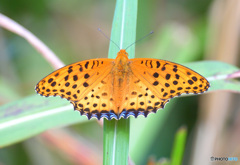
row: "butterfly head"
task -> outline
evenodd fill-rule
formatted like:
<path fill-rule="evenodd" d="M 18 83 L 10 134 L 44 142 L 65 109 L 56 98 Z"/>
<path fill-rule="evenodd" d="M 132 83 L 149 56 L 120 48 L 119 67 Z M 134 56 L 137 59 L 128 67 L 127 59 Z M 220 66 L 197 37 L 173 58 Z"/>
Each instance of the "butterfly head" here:
<path fill-rule="evenodd" d="M 127 64 L 127 63 L 129 59 L 128 58 L 128 54 L 125 49 L 121 49 L 118 53 L 116 59 L 115 60 L 116 64 L 118 64 L 122 65 Z"/>
<path fill-rule="evenodd" d="M 128 58 L 128 54 L 125 49 L 121 49 L 118 53 L 117 56 L 119 56 L 123 57 Z"/>

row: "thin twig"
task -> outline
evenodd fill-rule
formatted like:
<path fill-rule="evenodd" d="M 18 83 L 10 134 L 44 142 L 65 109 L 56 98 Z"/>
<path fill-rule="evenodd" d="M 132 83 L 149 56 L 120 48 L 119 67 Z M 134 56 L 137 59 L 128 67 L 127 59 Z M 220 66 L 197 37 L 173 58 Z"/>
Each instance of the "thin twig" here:
<path fill-rule="evenodd" d="M 56 69 L 60 68 L 64 66 L 64 64 L 49 48 L 39 39 L 35 36 L 29 31 L 11 19 L 4 15 L 0 13 L 0 26 L 12 32 L 21 36 L 27 40 L 43 57 L 47 60 L 54 69 Z M 101 126 L 103 126 L 103 121 L 102 120 L 97 122 Z"/>
<path fill-rule="evenodd" d="M 215 75 L 207 78 L 208 81 L 218 80 L 227 79 L 239 78 L 240 76 L 240 70 L 235 72 L 234 73 L 221 75 Z"/>
<path fill-rule="evenodd" d="M 19 24 L 6 16 L 0 13 L 0 26 L 24 38 L 40 53 L 51 65 L 54 69 L 57 69 L 64 66 L 64 64 L 49 48 L 39 39 L 35 36 L 29 31 Z"/>

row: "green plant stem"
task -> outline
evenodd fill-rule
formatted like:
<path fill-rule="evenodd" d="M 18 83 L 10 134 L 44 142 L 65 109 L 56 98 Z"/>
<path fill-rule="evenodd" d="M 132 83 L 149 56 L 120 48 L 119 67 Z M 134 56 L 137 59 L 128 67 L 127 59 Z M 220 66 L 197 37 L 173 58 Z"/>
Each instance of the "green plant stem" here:
<path fill-rule="evenodd" d="M 187 135 L 187 128 L 183 126 L 184 127 L 182 127 L 177 131 L 174 142 L 174 145 L 171 156 L 171 165 L 181 165 L 182 163 L 182 162 L 184 151 Z"/>
<path fill-rule="evenodd" d="M 117 53 L 119 49 L 123 49 L 132 43 L 135 42 L 136 36 L 137 11 L 137 0 L 117 0 L 112 27 L 111 38 L 112 42 L 110 42 L 109 53 L 108 58 L 116 58 Z M 126 119 L 116 120 L 114 119 L 109 121 L 104 118 L 104 138 L 103 165 L 128 165 L 129 145 L 129 133 L 130 119 Z M 134 58 L 135 52 L 135 44 L 128 49 L 129 58 Z M 113 43 L 114 42 L 119 46 L 119 48 Z"/>
<path fill-rule="evenodd" d="M 119 120 L 111 120 L 109 121 L 105 120 L 104 123 L 104 159 L 103 164 L 106 165 L 115 165 L 119 164 L 123 165 L 128 164 L 129 142 L 129 125 L 130 121 L 129 119 L 125 120 L 126 119 L 123 119 Z"/>

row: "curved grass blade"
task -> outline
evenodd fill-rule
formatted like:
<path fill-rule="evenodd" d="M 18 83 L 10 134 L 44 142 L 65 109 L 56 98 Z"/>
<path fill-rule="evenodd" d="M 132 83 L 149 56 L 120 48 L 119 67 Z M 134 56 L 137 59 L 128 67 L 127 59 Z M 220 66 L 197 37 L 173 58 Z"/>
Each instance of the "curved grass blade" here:
<path fill-rule="evenodd" d="M 50 98 L 44 98 L 38 95 L 32 96 L 13 102 L 4 105 L 0 107 L 0 147 L 7 146 L 26 139 L 31 137 L 51 128 L 70 125 L 76 123 L 87 121 L 86 117 L 81 117 L 79 112 L 73 112 L 73 106 L 69 104 L 69 102 L 65 100 L 58 98 L 48 97 Z"/>

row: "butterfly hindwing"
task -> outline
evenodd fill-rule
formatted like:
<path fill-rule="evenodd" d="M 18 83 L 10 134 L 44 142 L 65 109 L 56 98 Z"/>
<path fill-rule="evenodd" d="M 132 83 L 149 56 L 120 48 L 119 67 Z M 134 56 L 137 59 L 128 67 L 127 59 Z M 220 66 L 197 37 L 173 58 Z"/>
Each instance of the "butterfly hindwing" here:
<path fill-rule="evenodd" d="M 110 120 L 113 118 L 118 119 L 123 118 L 127 118 L 131 115 L 135 117 L 142 115 L 146 117 L 150 112 L 156 113 L 157 110 L 164 107 L 164 105 L 170 100 L 164 100 L 160 99 L 154 95 L 152 91 L 142 82 L 135 76 L 129 71 L 129 81 L 127 86 L 124 86 L 125 91 L 122 91 L 124 94 L 121 99 L 114 97 L 114 88 L 112 83 L 113 81 L 113 75 L 110 74 L 107 76 L 97 84 L 95 86 L 85 97 L 78 101 L 71 102 L 74 106 L 75 110 L 79 110 L 82 115 L 86 115 L 89 119 L 95 117 L 98 119 L 104 117 Z M 121 103 L 117 107 L 119 99 L 120 99 Z M 118 97 L 120 93 L 116 95 Z"/>
<path fill-rule="evenodd" d="M 89 119 L 93 117 L 95 117 L 98 119 L 104 117 L 110 120 L 110 119 L 114 118 L 118 119 L 117 112 L 116 113 L 117 110 L 113 101 L 112 95 L 113 87 L 111 79 L 112 81 L 112 76 L 113 75 L 110 74 L 97 83 L 85 97 L 80 100 L 74 102 L 70 102 L 74 105 L 74 110 L 79 110 L 82 115 L 86 115 Z"/>
<path fill-rule="evenodd" d="M 155 113 L 159 109 L 164 108 L 164 105 L 170 100 L 164 100 L 159 98 L 151 91 L 149 87 L 144 84 L 140 79 L 133 74 L 131 72 L 130 76 L 129 89 L 127 93 L 126 94 L 126 100 L 121 108 L 122 110 L 121 114 L 120 112 L 120 118 L 121 116 L 125 118 L 126 118 L 130 116 L 131 115 L 135 117 L 142 115 L 146 117 L 147 117 L 148 114 L 152 112 Z"/>

